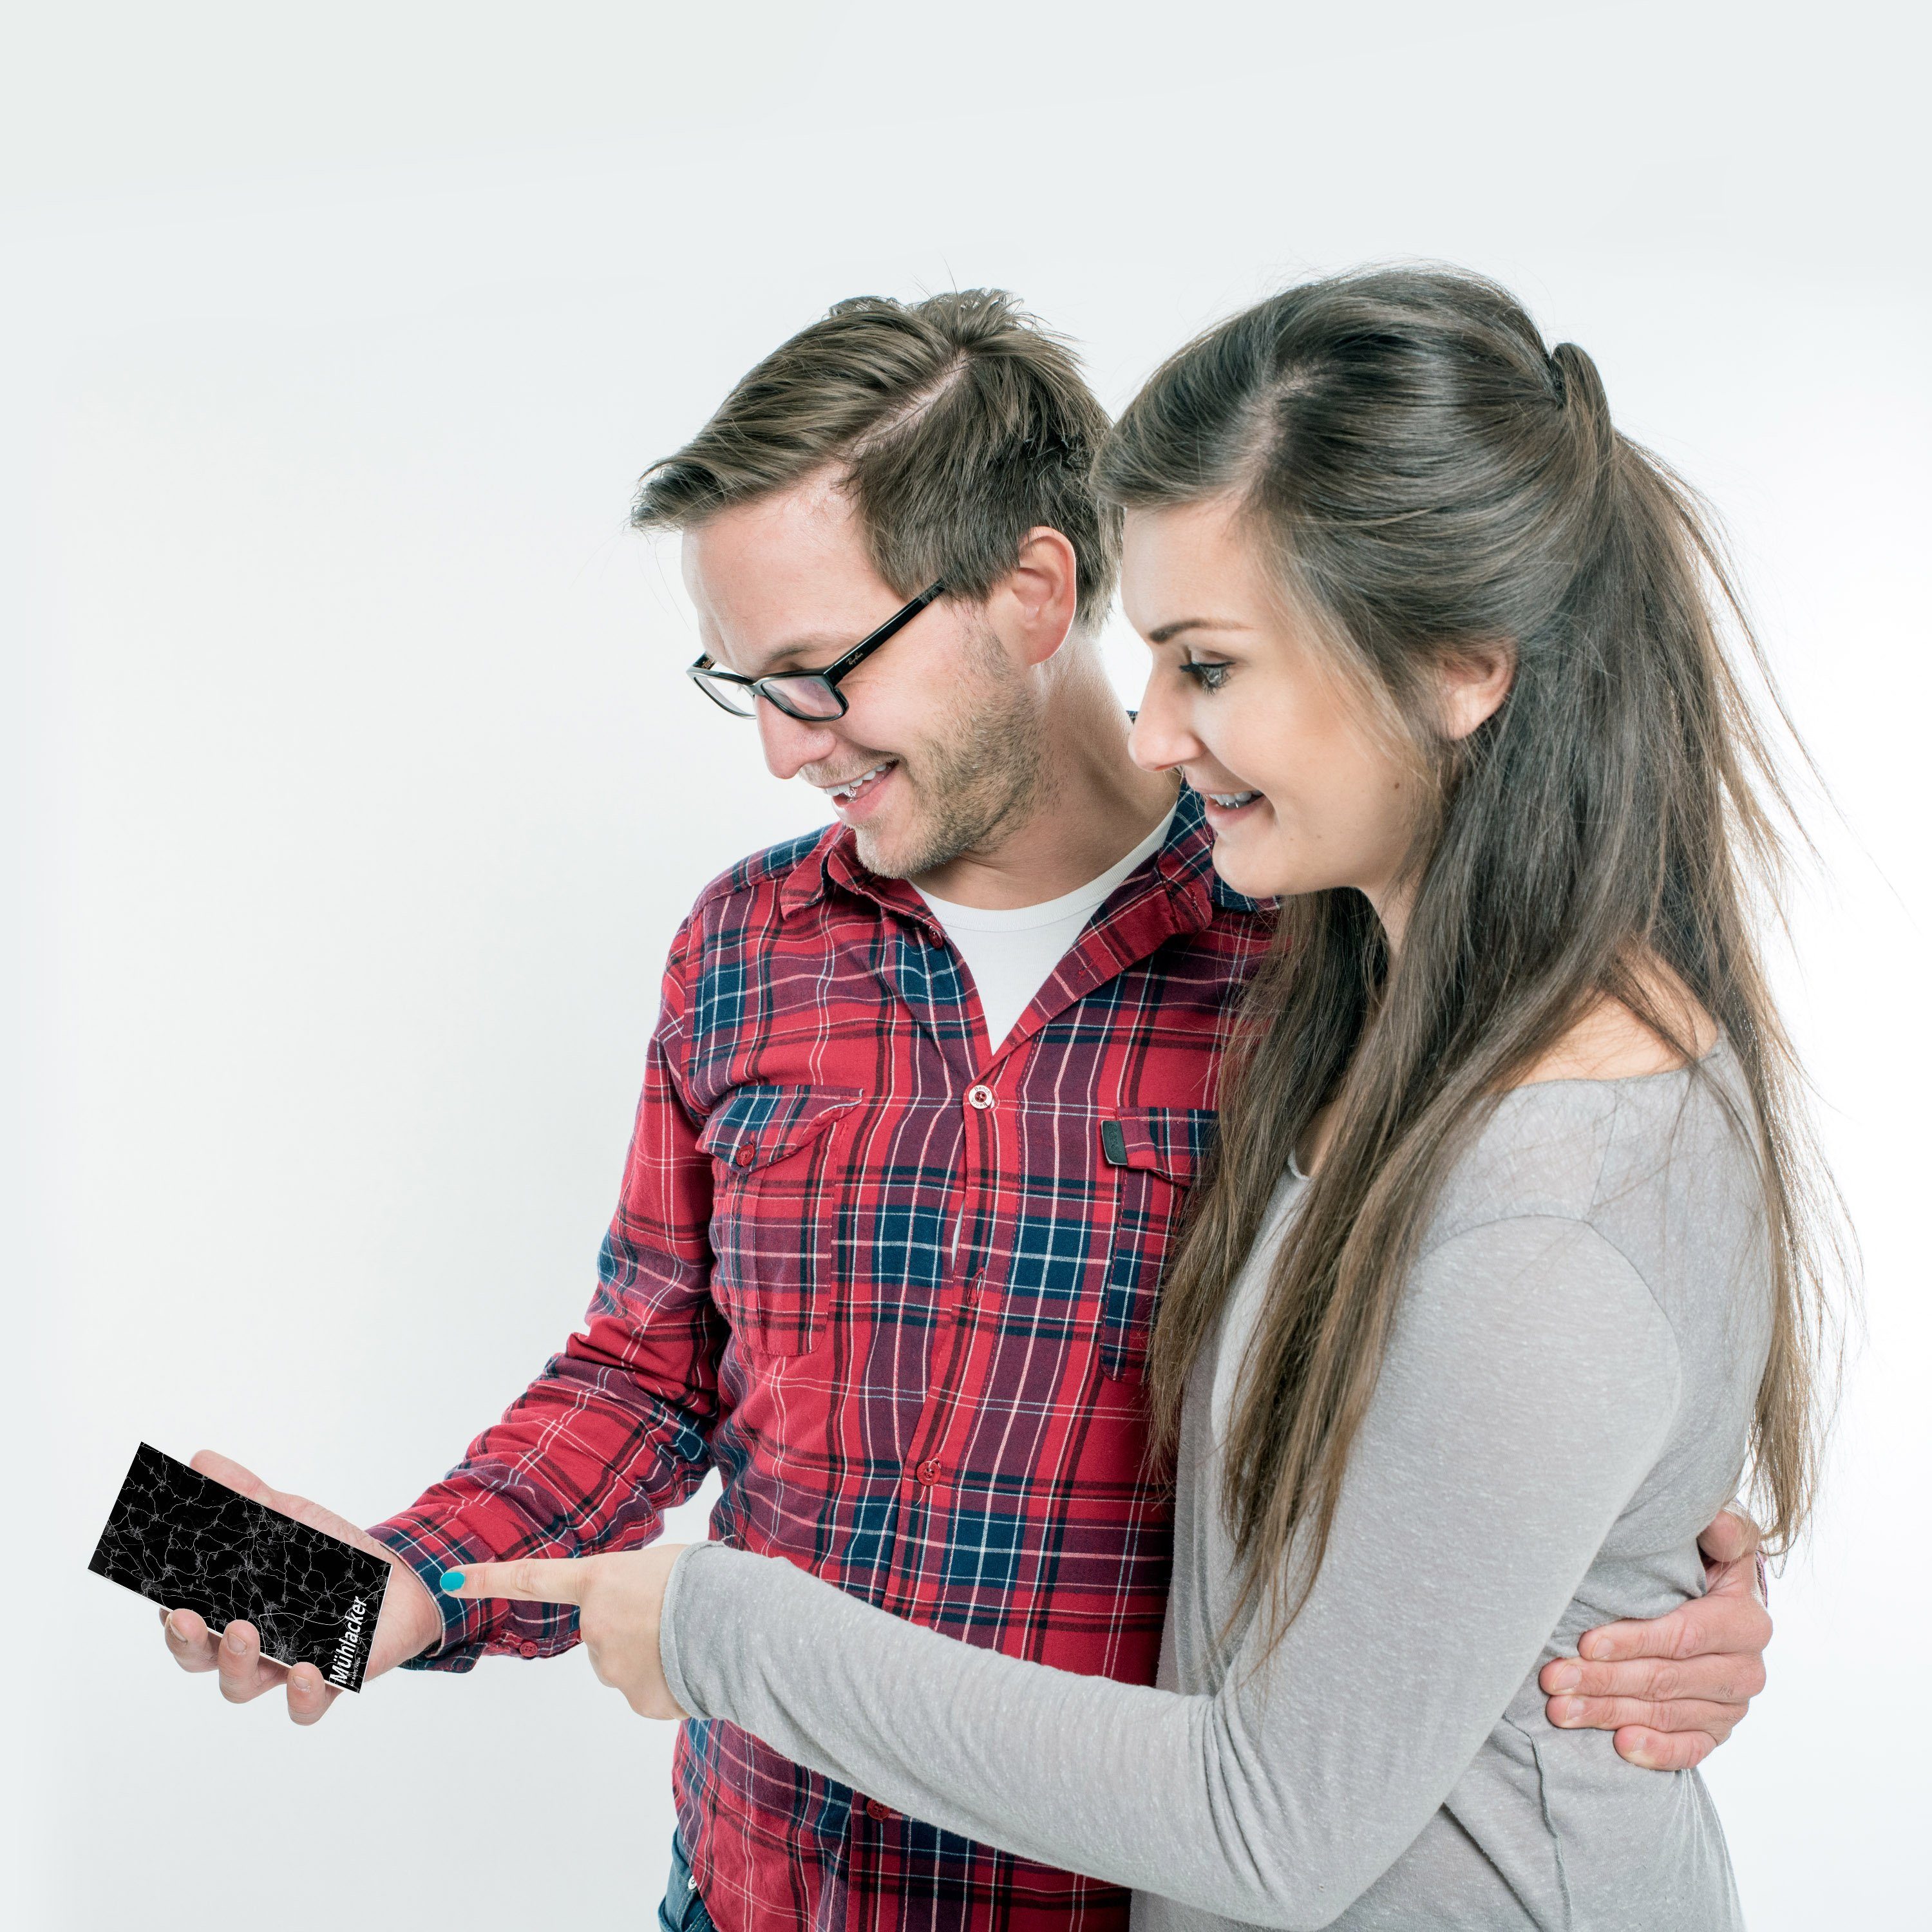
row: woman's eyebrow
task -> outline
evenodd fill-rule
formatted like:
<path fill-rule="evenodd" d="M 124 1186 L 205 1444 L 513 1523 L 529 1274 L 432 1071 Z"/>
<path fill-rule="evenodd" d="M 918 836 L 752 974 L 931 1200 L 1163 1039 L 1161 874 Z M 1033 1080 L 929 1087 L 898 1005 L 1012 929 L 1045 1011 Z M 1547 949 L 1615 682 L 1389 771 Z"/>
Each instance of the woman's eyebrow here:
<path fill-rule="evenodd" d="M 1171 622 L 1145 634 L 1148 644 L 1158 646 L 1170 641 L 1183 632 L 1195 628 L 1225 631 L 1245 631 L 1252 628 L 1236 620 L 1202 617 L 1189 617 Z"/>

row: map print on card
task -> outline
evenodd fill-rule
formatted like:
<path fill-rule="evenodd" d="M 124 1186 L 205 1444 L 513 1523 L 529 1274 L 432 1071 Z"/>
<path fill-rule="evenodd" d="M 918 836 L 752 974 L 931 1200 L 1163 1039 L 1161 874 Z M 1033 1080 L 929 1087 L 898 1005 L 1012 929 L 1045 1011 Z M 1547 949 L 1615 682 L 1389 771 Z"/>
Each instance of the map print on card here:
<path fill-rule="evenodd" d="M 256 1625 L 264 1655 L 285 1664 L 312 1663 L 333 1687 L 359 1691 L 390 1567 L 388 1561 L 265 1507 L 143 1442 L 139 1447 L 88 1568 L 168 1608 L 193 1609 L 217 1632 L 238 1618 Z"/>

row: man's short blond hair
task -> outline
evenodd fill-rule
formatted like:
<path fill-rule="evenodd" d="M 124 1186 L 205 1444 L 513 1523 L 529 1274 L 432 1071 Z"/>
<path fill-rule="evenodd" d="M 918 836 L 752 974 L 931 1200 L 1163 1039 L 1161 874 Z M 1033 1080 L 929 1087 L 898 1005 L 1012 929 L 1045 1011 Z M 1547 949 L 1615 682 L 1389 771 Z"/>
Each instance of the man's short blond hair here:
<path fill-rule="evenodd" d="M 1120 562 L 1120 512 L 1096 500 L 1090 472 L 1108 422 L 1070 347 L 1000 290 L 965 290 L 910 304 L 874 296 L 844 300 L 764 358 L 738 382 L 708 422 L 680 451 L 652 466 L 641 478 L 632 520 L 640 529 L 686 529 L 724 510 L 788 488 L 827 464 L 836 465 L 867 534 L 873 561 L 885 582 L 908 598 L 937 580 L 953 596 L 981 599 L 1013 568 L 1028 531 L 1044 525 L 1066 536 L 1078 559 L 1080 622 L 1097 628 L 1111 602 Z"/>

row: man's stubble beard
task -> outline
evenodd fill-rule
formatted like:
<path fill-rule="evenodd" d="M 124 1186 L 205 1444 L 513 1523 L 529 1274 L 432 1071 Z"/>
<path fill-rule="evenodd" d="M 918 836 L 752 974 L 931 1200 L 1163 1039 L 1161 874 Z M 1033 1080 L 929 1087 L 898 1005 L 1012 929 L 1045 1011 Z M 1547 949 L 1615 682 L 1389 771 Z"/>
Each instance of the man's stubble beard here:
<path fill-rule="evenodd" d="M 854 830 L 860 862 L 877 876 L 911 879 L 941 867 L 970 851 L 985 849 L 1038 808 L 1046 792 L 1045 730 L 1032 682 L 1014 670 L 994 639 L 987 637 L 974 664 L 971 686 L 962 694 L 946 731 L 920 748 L 913 788 L 920 812 L 903 846 L 884 851 L 863 826 Z"/>

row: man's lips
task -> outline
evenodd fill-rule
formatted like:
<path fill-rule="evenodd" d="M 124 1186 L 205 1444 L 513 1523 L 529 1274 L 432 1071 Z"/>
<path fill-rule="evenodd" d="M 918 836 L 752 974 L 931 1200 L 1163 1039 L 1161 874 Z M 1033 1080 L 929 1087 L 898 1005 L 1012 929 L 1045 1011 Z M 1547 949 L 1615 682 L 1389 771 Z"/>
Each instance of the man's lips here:
<path fill-rule="evenodd" d="M 834 802 L 855 796 L 862 787 L 884 774 L 897 760 L 887 758 L 848 778 L 831 783 L 814 782 Z"/>
<path fill-rule="evenodd" d="M 849 824 L 856 824 L 869 814 L 872 805 L 898 765 L 897 759 L 888 759 L 833 784 L 818 785 L 842 820 Z"/>

